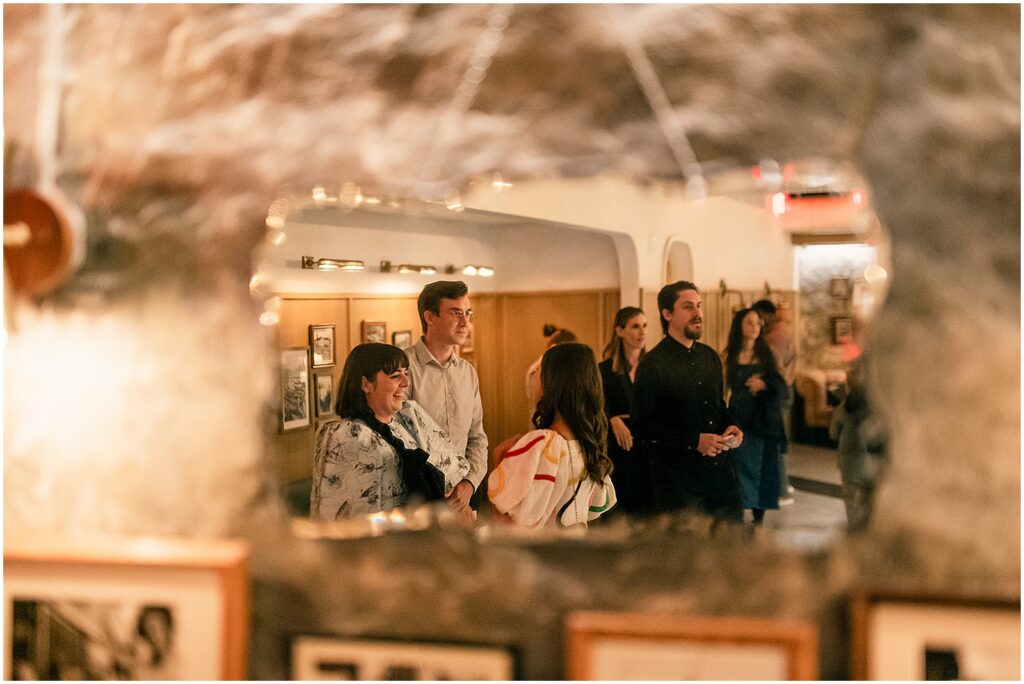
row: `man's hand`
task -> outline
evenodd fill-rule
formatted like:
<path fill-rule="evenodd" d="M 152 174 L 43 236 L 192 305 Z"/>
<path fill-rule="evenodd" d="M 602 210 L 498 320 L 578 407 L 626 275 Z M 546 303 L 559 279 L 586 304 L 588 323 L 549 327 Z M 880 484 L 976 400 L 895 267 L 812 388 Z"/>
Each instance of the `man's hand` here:
<path fill-rule="evenodd" d="M 467 480 L 463 479 L 458 483 L 446 497 L 447 502 L 454 510 L 459 511 L 469 507 L 469 502 L 474 490 L 472 484 Z"/>
<path fill-rule="evenodd" d="M 613 432 L 615 440 L 623 450 L 630 451 L 633 445 L 633 439 L 630 430 L 625 424 L 621 416 L 616 416 L 611 418 L 609 422 Z"/>
<path fill-rule="evenodd" d="M 699 441 L 697 448 L 698 452 L 707 457 L 715 457 L 720 453 L 729 449 L 725 445 L 721 443 L 721 436 L 710 433 L 700 433 Z"/>
<path fill-rule="evenodd" d="M 456 511 L 456 518 L 459 523 L 463 525 L 470 526 L 474 525 L 477 519 L 477 512 L 467 505 L 466 507 L 460 510 Z"/>
<path fill-rule="evenodd" d="M 742 431 L 736 425 L 730 425 L 724 432 L 722 436 L 725 439 L 732 439 L 733 442 L 730 448 L 737 448 L 742 444 L 744 436 Z"/>

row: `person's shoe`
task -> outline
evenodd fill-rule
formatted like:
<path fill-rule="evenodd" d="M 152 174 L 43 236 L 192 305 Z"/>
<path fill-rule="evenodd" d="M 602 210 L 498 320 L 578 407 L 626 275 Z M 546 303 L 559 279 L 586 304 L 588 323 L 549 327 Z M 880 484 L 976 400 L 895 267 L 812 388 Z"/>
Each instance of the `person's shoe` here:
<path fill-rule="evenodd" d="M 790 497 L 795 493 L 795 489 L 791 484 L 787 484 L 786 493 Z"/>
<path fill-rule="evenodd" d="M 785 506 L 790 505 L 794 503 L 794 498 L 789 495 L 784 497 L 780 497 L 779 502 L 779 506 Z"/>

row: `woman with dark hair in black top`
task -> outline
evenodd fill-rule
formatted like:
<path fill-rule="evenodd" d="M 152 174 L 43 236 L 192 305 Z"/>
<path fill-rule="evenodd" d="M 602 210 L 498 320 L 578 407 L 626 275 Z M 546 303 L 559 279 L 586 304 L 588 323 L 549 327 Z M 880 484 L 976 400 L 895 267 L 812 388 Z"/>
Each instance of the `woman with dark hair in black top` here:
<path fill-rule="evenodd" d="M 732 450 L 731 455 L 738 481 L 743 507 L 752 509 L 754 525 L 762 524 L 766 509 L 778 509 L 780 484 L 779 462 L 781 445 L 784 439 L 782 405 L 787 396 L 787 386 L 779 371 L 774 355 L 763 333 L 763 322 L 756 310 L 748 308 L 736 313 L 732 323 L 727 346 L 723 353 L 726 385 L 730 392 L 729 408 L 745 436 L 742 445 Z"/>
<path fill-rule="evenodd" d="M 602 354 L 604 360 L 598 364 L 601 375 L 605 400 L 604 411 L 609 420 L 608 453 L 615 466 L 611 477 L 616 489 L 620 510 L 626 513 L 635 514 L 642 512 L 650 500 L 649 470 L 638 449 L 633 449 L 634 440 L 631 430 L 630 409 L 633 381 L 638 364 L 645 352 L 647 320 L 641 308 L 629 306 L 621 309 L 616 313 L 611 337 Z"/>

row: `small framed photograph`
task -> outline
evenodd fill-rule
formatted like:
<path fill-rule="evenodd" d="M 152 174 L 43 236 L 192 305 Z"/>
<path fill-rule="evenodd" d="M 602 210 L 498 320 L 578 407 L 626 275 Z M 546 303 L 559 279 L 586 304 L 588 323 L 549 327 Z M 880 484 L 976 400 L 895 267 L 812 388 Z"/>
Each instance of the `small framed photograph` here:
<path fill-rule="evenodd" d="M 516 679 L 514 655 L 510 649 L 497 646 L 388 640 L 354 639 L 325 636 L 299 635 L 291 643 L 291 680 L 443 680 L 506 681 Z"/>
<path fill-rule="evenodd" d="M 412 331 L 407 330 L 402 331 L 397 331 L 392 334 L 392 344 L 402 349 L 405 349 L 413 345 Z"/>
<path fill-rule="evenodd" d="M 831 319 L 831 344 L 838 345 L 853 341 L 853 318 L 850 316 L 833 316 Z"/>
<path fill-rule="evenodd" d="M 107 538 L 98 540 L 4 539 L 4 679 L 95 680 L 214 680 L 245 679 L 249 614 L 248 545 L 242 541 L 171 538 Z"/>
<path fill-rule="evenodd" d="M 789 619 L 696 616 L 684 617 L 638 613 L 592 612 L 570 613 L 567 623 L 567 680 L 752 680 L 818 679 L 817 626 L 809 622 Z"/>
<path fill-rule="evenodd" d="M 322 325 L 309 325 L 309 339 L 312 352 L 312 368 L 328 367 L 335 365 L 335 325 L 330 324 Z"/>
<path fill-rule="evenodd" d="M 310 401 L 311 390 L 310 383 L 309 347 L 295 347 L 281 350 L 280 381 L 281 402 L 280 409 L 280 432 L 287 432 L 311 426 Z"/>
<path fill-rule="evenodd" d="M 315 394 L 316 398 L 315 405 L 316 417 L 323 418 L 335 415 L 334 410 L 335 399 L 333 385 L 333 376 L 329 373 L 315 375 Z"/>
<path fill-rule="evenodd" d="M 918 595 L 865 591 L 853 595 L 850 600 L 851 630 L 851 676 L 857 680 L 1020 680 L 1020 601 L 985 600 L 933 595 Z"/>
<path fill-rule="evenodd" d="M 379 343 L 387 343 L 386 326 L 386 322 L 380 322 L 362 321 L 361 325 L 362 337 L 362 343 L 369 343 L 374 342 Z"/>
<path fill-rule="evenodd" d="M 851 292 L 851 283 L 849 278 L 845 277 L 834 277 L 830 279 L 830 294 L 833 299 L 844 300 L 849 299 Z"/>

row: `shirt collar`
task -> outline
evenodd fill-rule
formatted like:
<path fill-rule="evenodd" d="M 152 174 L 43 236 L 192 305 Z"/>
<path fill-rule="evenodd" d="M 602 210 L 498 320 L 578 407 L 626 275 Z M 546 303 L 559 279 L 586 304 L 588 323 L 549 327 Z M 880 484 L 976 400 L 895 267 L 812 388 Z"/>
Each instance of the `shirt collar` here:
<path fill-rule="evenodd" d="M 457 347 L 453 348 L 453 353 L 451 358 L 447 364 L 443 364 L 435 358 L 428 348 L 425 343 L 425 339 L 421 336 L 419 340 L 412 350 L 421 364 L 425 365 L 431 362 L 440 367 L 447 365 L 456 365 L 460 360 Z"/>
<path fill-rule="evenodd" d="M 679 350 L 685 353 L 689 353 L 693 351 L 696 347 L 698 341 L 694 340 L 690 347 L 686 346 L 670 335 L 666 334 L 664 338 L 671 341 Z"/>

